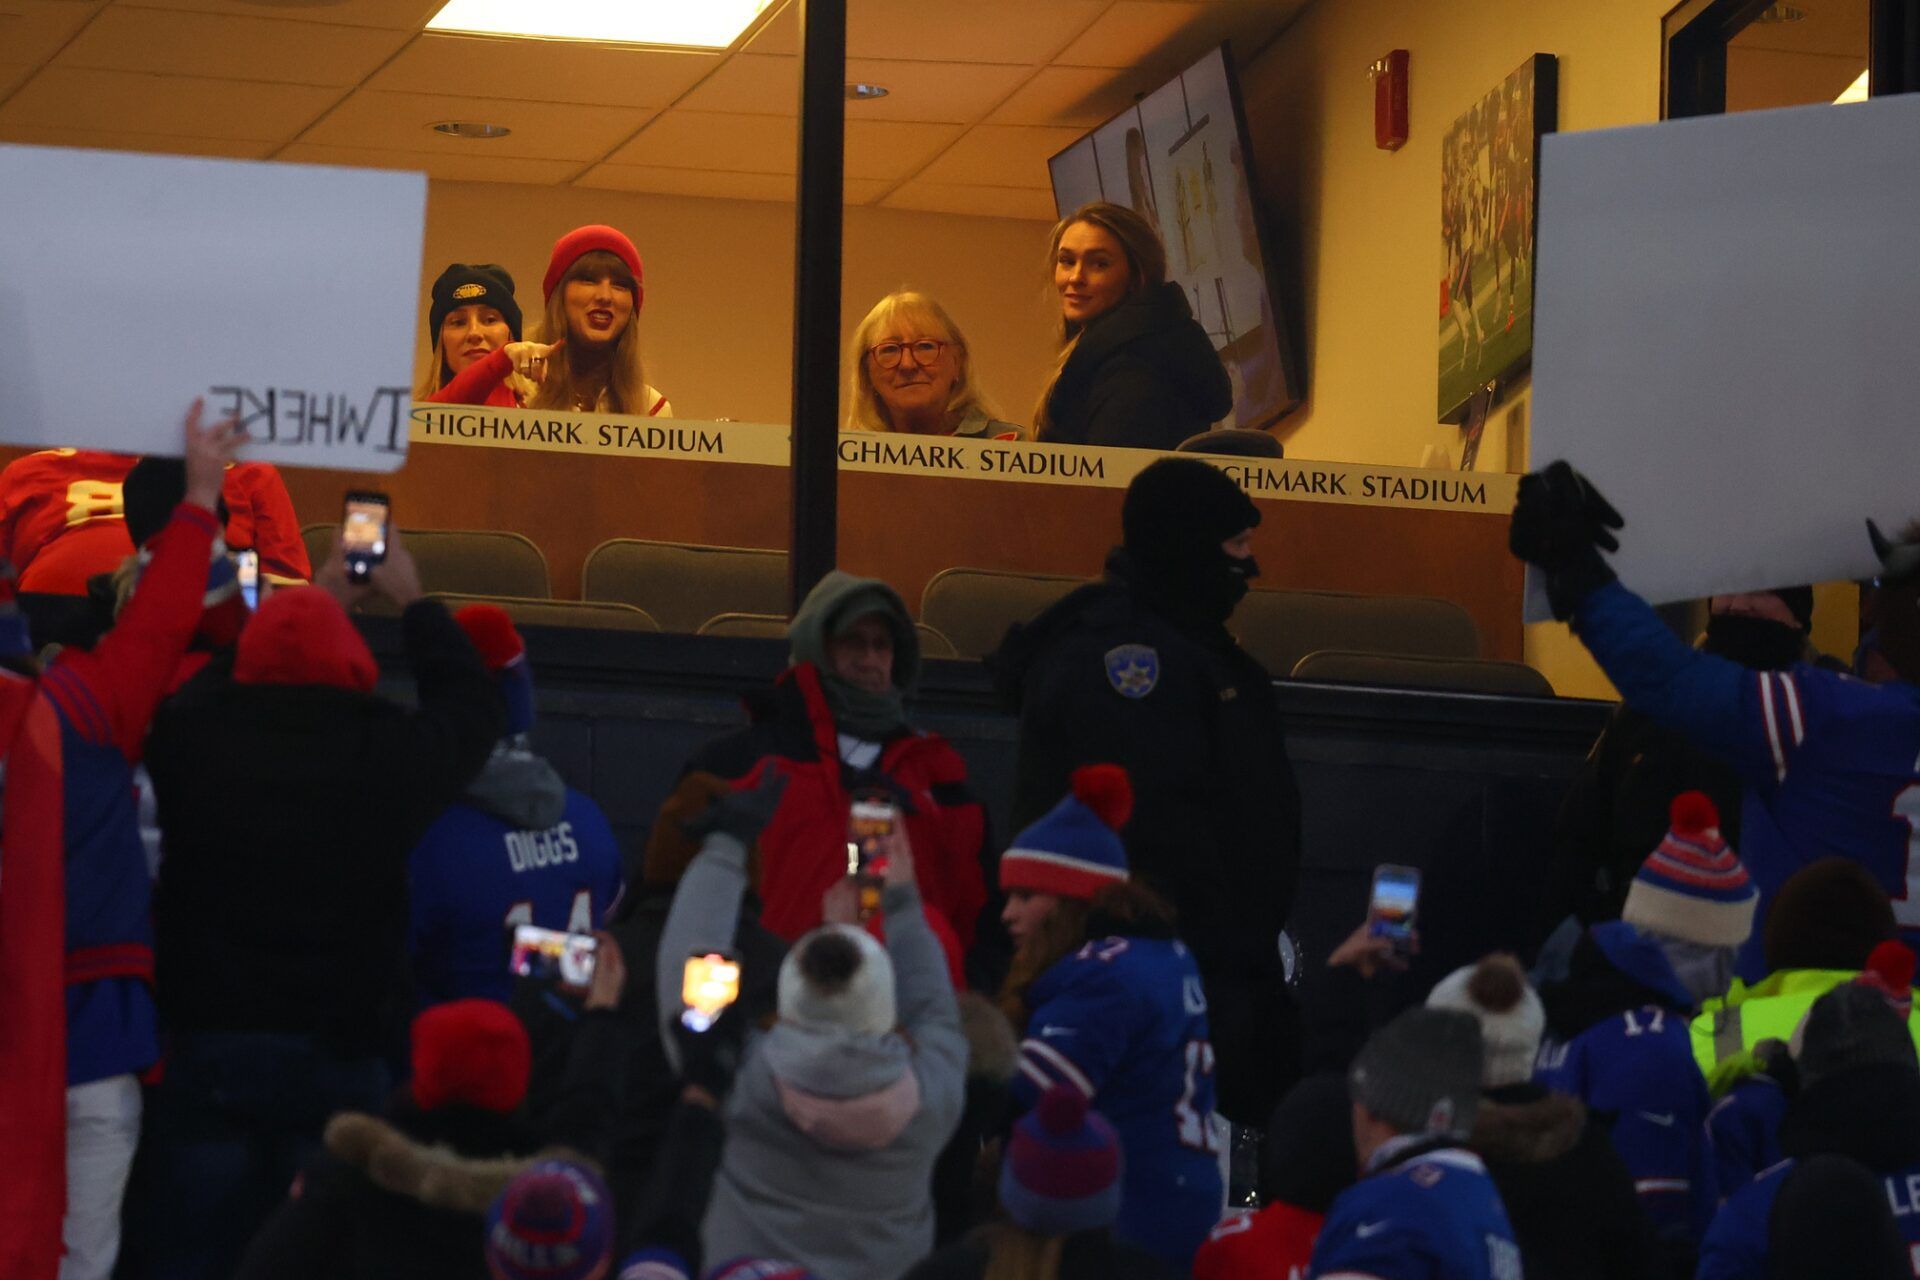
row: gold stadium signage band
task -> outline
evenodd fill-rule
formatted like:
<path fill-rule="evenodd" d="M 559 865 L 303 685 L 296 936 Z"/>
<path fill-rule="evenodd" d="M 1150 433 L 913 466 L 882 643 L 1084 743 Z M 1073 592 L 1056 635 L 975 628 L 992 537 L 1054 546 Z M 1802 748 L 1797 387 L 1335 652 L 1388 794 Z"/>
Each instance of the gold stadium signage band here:
<path fill-rule="evenodd" d="M 789 429 L 778 425 L 619 417 L 598 414 L 417 403 L 412 407 L 410 437 L 412 445 L 451 445 L 623 457 L 671 458 L 768 466 L 789 464 Z M 1021 443 L 983 439 L 842 432 L 837 446 L 841 468 L 850 471 L 1121 488 L 1162 453 L 1144 450 Z M 1515 502 L 1518 477 L 1501 473 L 1455 473 L 1343 463 L 1191 455 L 1219 466 L 1253 498 L 1507 514 Z"/>

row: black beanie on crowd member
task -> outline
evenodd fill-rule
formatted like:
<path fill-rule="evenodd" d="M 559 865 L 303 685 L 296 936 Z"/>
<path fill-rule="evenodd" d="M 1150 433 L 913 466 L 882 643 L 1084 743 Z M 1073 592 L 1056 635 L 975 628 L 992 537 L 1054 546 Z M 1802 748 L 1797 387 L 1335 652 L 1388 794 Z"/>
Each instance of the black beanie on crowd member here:
<path fill-rule="evenodd" d="M 1337 1196 L 1357 1179 L 1356 1162 L 1346 1079 L 1339 1073 L 1324 1073 L 1301 1080 L 1282 1099 L 1271 1118 L 1260 1155 L 1259 1186 L 1264 1203 L 1279 1201 L 1324 1216 Z"/>
<path fill-rule="evenodd" d="M 1148 466 L 1130 483 L 1122 507 L 1123 548 L 1130 568 L 1146 588 L 1183 611 L 1191 611 L 1215 621 L 1224 621 L 1245 593 L 1248 580 L 1259 572 L 1251 558 L 1237 560 L 1224 552 L 1219 544 L 1260 524 L 1260 512 L 1235 481 L 1219 468 L 1193 458 L 1164 458 Z"/>
<path fill-rule="evenodd" d="M 129 537 L 137 550 L 166 526 L 174 510 L 185 498 L 187 485 L 185 463 L 181 458 L 147 456 L 141 458 L 129 471 L 123 483 L 122 499 L 125 522 Z M 223 496 L 216 502 L 216 516 L 224 531 L 230 512 Z"/>
<path fill-rule="evenodd" d="M 1444 1136 L 1461 1139 L 1471 1132 L 1477 1112 L 1483 1071 L 1482 1034 L 1478 1018 L 1463 1012 L 1418 1006 L 1406 1010 L 1371 1035 L 1347 1074 L 1350 1098 L 1402 1134 Z"/>
<path fill-rule="evenodd" d="M 456 263 L 448 266 L 435 281 L 431 293 L 430 321 L 426 337 L 430 347 L 438 339 L 444 320 L 451 311 L 467 305 L 489 306 L 498 311 L 507 322 L 512 341 L 520 341 L 522 334 L 522 313 L 514 295 L 514 280 L 505 268 L 494 264 L 468 264 Z"/>
<path fill-rule="evenodd" d="M 1814 594 L 1811 586 L 1775 587 L 1770 592 L 1779 597 L 1795 619 L 1803 633 L 1811 630 L 1814 607 Z"/>
<path fill-rule="evenodd" d="M 1770 904 L 1763 930 L 1765 962 L 1770 973 L 1791 969 L 1860 970 L 1878 944 L 1897 935 L 1897 926 L 1889 896 L 1868 871 L 1851 859 L 1835 856 L 1817 860 L 1800 869 L 1785 881 Z"/>
<path fill-rule="evenodd" d="M 1767 1280 L 1906 1280 L 1911 1274 L 1906 1245 L 1896 1223 L 1883 1185 L 1866 1167 L 1843 1155 L 1819 1154 L 1797 1162 L 1781 1184 L 1767 1221 Z"/>
<path fill-rule="evenodd" d="M 1894 1067 L 1920 1075 L 1920 1061 L 1907 1026 L 1880 993 L 1864 985 L 1845 983 L 1815 1000 L 1796 1035 L 1796 1061 L 1803 1090 L 1854 1068 Z"/>

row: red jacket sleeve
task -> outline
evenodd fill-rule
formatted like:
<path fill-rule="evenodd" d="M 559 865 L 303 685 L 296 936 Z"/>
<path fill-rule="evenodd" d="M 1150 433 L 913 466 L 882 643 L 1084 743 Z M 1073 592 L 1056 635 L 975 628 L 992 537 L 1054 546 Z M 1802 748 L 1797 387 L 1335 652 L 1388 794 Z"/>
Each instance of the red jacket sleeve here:
<path fill-rule="evenodd" d="M 480 405 L 487 404 L 495 391 L 512 371 L 511 360 L 504 346 L 464 369 L 438 391 L 429 397 L 430 402 L 440 403 Z"/>
<path fill-rule="evenodd" d="M 259 555 L 261 571 L 282 585 L 305 583 L 313 574 L 293 503 L 278 470 L 270 464 L 254 462 L 235 465 L 225 473 L 222 492 L 236 520 L 244 511 L 249 525 L 247 545 Z"/>
<path fill-rule="evenodd" d="M 65 649 L 43 678 L 43 687 L 69 725 L 87 742 L 118 747 L 129 760 L 137 760 L 152 715 L 166 692 L 199 623 L 203 608 L 211 548 L 219 529 L 213 512 L 182 502 L 167 525 L 150 543 L 153 554 L 134 594 L 115 623 L 91 651 Z"/>

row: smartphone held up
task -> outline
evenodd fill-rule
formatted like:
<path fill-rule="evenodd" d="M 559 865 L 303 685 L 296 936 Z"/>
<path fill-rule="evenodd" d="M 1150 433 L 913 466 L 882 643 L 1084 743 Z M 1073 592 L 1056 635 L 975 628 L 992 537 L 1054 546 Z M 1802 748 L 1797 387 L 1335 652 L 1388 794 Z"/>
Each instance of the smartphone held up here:
<path fill-rule="evenodd" d="M 597 962 L 598 940 L 589 934 L 553 930 L 531 925 L 517 925 L 514 930 L 509 970 L 516 975 L 535 979 L 556 981 L 562 986 L 582 990 L 591 985 Z"/>
<path fill-rule="evenodd" d="M 386 494 L 372 491 L 352 491 L 346 494 L 342 530 L 342 551 L 349 582 L 364 583 L 368 581 L 373 567 L 386 561 L 389 540 L 390 500 Z"/>
<path fill-rule="evenodd" d="M 1369 936 L 1387 940 L 1398 954 L 1407 954 L 1413 950 L 1421 873 L 1415 868 L 1388 864 L 1376 868 L 1373 879 L 1367 926 Z"/>
<path fill-rule="evenodd" d="M 701 1033 L 708 1031 L 739 995 L 740 965 L 736 958 L 723 952 L 697 952 L 688 957 L 683 969 L 681 1022 L 690 1030 Z"/>

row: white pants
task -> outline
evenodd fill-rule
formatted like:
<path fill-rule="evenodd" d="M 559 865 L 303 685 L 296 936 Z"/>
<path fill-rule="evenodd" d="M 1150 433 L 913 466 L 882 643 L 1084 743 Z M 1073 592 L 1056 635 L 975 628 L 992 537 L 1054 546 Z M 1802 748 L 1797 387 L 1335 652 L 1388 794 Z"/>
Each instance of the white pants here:
<path fill-rule="evenodd" d="M 142 1099 L 139 1083 L 133 1075 L 122 1075 L 67 1088 L 67 1209 L 63 1227 L 64 1255 L 58 1280 L 107 1280 L 113 1271 L 119 1247 L 121 1205 L 140 1130 Z"/>

